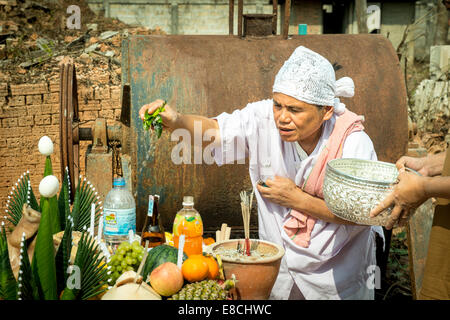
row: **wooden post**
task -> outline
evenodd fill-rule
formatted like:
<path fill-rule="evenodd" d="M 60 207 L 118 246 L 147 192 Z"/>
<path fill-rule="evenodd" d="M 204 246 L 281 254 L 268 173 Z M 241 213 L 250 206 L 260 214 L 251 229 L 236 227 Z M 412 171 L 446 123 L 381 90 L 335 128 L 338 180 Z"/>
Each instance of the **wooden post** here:
<path fill-rule="evenodd" d="M 241 37 L 242 37 L 243 30 L 242 29 L 243 11 L 243 0 L 238 0 L 238 36 Z"/>
<path fill-rule="evenodd" d="M 285 5 L 285 13 L 283 31 L 283 38 L 286 39 L 288 38 L 289 26 L 290 14 L 291 0 L 286 0 Z"/>
<path fill-rule="evenodd" d="M 278 14 L 278 10 L 277 12 L 278 6 L 278 0 L 273 0 L 273 12 L 272 29 L 272 34 L 275 35 L 277 34 L 277 24 L 278 18 L 277 20 Z"/>
<path fill-rule="evenodd" d="M 356 17 L 357 21 L 358 31 L 359 34 L 365 33 L 367 34 L 368 33 L 367 20 L 367 1 L 365 0 L 355 0 Z"/>
<path fill-rule="evenodd" d="M 234 0 L 229 0 L 229 35 L 233 35 L 234 25 Z"/>

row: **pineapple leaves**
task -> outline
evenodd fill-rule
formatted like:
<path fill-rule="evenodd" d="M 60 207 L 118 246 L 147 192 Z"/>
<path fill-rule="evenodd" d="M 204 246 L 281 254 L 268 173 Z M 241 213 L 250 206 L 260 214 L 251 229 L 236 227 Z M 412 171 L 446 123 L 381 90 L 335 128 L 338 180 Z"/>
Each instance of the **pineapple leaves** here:
<path fill-rule="evenodd" d="M 105 291 L 108 277 L 108 271 L 104 264 L 105 262 L 100 250 L 94 239 L 90 236 L 88 232 L 83 231 L 79 243 L 74 265 L 70 276 L 69 277 L 67 286 L 64 290 L 62 297 L 63 300 L 70 300 L 77 299 L 86 300 L 100 294 Z M 71 280 L 75 280 L 73 284 Z"/>
<path fill-rule="evenodd" d="M 0 235 L 0 300 L 13 300 L 17 299 L 17 285 L 11 266 L 9 258 L 8 245 L 6 237 L 6 232 L 3 224 Z"/>

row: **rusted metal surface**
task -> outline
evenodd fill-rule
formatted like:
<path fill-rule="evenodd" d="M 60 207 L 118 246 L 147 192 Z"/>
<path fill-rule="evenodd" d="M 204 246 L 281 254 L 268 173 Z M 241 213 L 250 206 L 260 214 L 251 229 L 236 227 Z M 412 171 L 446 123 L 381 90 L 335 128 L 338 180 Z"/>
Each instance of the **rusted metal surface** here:
<path fill-rule="evenodd" d="M 272 34 L 272 26 L 273 14 L 244 14 L 244 29 L 243 36 L 268 36 Z"/>
<path fill-rule="evenodd" d="M 92 151 L 92 145 L 89 145 L 88 149 L 86 153 L 86 177 L 95 187 L 99 197 L 100 197 L 100 201 L 104 202 L 105 197 L 112 187 L 113 173 L 113 158 L 111 150 L 105 153 L 96 153 Z"/>
<path fill-rule="evenodd" d="M 247 163 L 221 166 L 202 164 L 174 164 L 171 159 L 171 151 L 178 142 L 171 142 L 168 133 L 164 133 L 158 141 L 144 130 L 137 111 L 145 104 L 159 98 L 165 99 L 180 112 L 211 117 L 243 107 L 248 103 L 271 97 L 274 78 L 279 69 L 297 46 L 303 45 L 325 56 L 332 63 L 336 62 L 343 67 L 337 71 L 337 78 L 348 76 L 353 78 L 356 88 L 354 97 L 342 99 L 349 109 L 365 116 L 365 129 L 372 139 L 379 159 L 383 161 L 394 162 L 406 152 L 408 134 L 407 119 L 406 90 L 400 67 L 395 52 L 389 40 L 380 35 L 318 35 L 294 36 L 288 42 L 280 36 L 253 39 L 227 36 L 132 36 L 123 47 L 128 49 L 123 55 L 123 70 L 131 88 L 131 109 L 130 152 L 132 163 L 134 193 L 137 203 L 137 222 L 139 227 L 146 211 L 149 193 L 161 195 L 160 208 L 163 223 L 170 229 L 174 216 L 181 207 L 183 195 L 192 195 L 195 199 L 195 206 L 204 217 L 205 228 L 215 230 L 223 223 L 233 226 L 242 226 L 242 221 L 239 194 L 241 190 L 251 188 Z M 251 218 L 251 228 L 258 228 L 255 208 Z"/>
<path fill-rule="evenodd" d="M 73 64 L 66 63 L 60 66 L 60 116 L 59 120 L 60 126 L 59 139 L 60 137 L 61 173 L 61 180 L 62 182 L 67 168 L 69 172 L 71 193 L 70 191 L 71 201 L 73 202 L 75 183 L 75 178 L 78 179 L 79 171 L 79 145 L 78 124 L 79 120 L 78 115 L 78 100 L 77 90 L 76 71 Z"/>
<path fill-rule="evenodd" d="M 106 119 L 102 118 L 97 118 L 92 129 L 93 139 L 92 149 L 92 153 L 107 153 L 108 151 L 107 129 L 106 124 Z"/>

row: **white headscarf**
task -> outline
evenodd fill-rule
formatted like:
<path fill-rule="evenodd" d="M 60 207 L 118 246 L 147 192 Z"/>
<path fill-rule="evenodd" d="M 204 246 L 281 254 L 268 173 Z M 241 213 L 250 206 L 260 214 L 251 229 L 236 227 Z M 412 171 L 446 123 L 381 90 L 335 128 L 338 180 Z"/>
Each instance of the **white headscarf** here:
<path fill-rule="evenodd" d="M 301 46 L 296 48 L 293 53 L 283 65 L 276 76 L 273 87 L 273 92 L 283 93 L 301 101 L 311 104 L 323 106 L 334 106 L 334 112 L 338 115 L 342 114 L 345 110 L 345 104 L 341 103 L 339 97 L 354 97 L 354 83 L 352 79 L 348 77 L 343 77 L 336 81 L 334 68 L 329 61 L 319 54 L 307 48 Z"/>

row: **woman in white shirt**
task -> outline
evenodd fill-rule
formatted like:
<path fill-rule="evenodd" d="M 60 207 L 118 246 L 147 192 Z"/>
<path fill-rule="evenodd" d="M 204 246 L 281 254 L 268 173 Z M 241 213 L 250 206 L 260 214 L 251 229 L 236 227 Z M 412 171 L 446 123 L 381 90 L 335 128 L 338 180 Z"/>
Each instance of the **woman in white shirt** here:
<path fill-rule="evenodd" d="M 259 238 L 284 246 L 286 253 L 282 260 L 279 274 L 271 294 L 271 299 L 375 299 L 372 280 L 375 267 L 375 231 L 383 237 L 381 227 L 359 226 L 334 216 L 326 206 L 321 191 L 323 180 L 323 166 L 330 157 L 344 157 L 377 160 L 373 145 L 367 134 L 362 131 L 361 118 L 347 110 L 337 96 L 351 97 L 354 93 L 353 81 L 349 78 L 335 79 L 335 73 L 329 60 L 302 46 L 296 49 L 277 74 L 273 88 L 273 98 L 248 104 L 245 108 L 211 118 L 195 115 L 180 114 L 167 104 L 161 115 L 164 127 L 171 131 L 181 129 L 188 130 L 193 137 L 195 125 L 201 127 L 202 134 L 207 132 L 215 137 L 212 152 L 217 165 L 249 159 L 249 171 L 258 205 Z M 162 105 L 163 100 L 157 100 L 142 107 L 139 113 L 142 120 L 146 110 L 151 114 Z M 264 181 L 268 187 L 257 185 L 259 180 Z M 335 155 L 323 156 L 331 151 L 335 151 Z M 336 142 L 339 129 L 341 142 Z"/>

